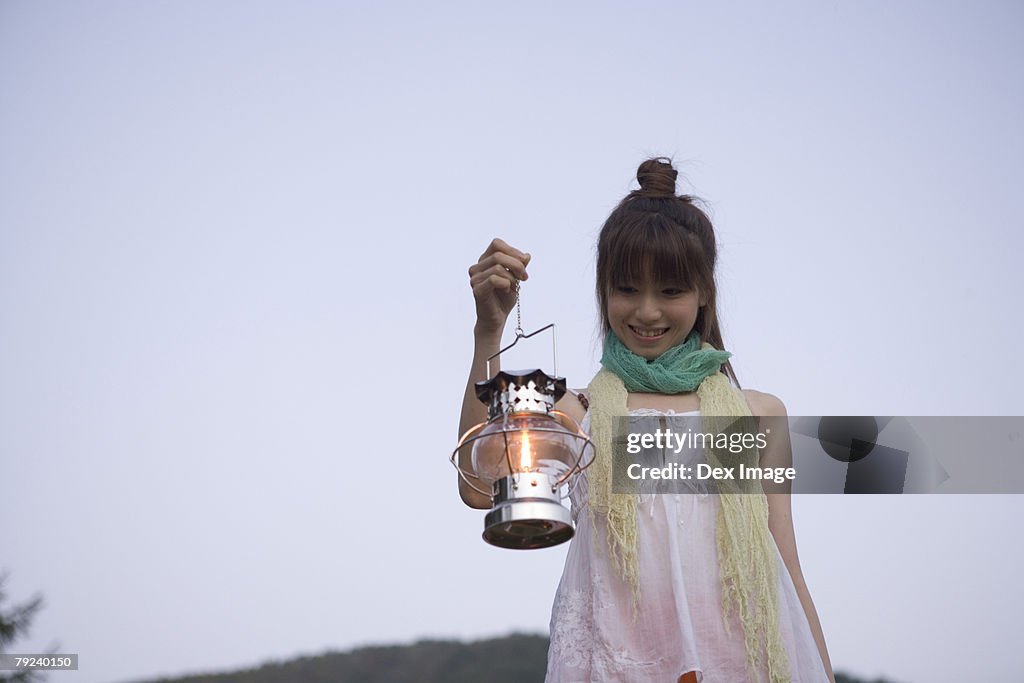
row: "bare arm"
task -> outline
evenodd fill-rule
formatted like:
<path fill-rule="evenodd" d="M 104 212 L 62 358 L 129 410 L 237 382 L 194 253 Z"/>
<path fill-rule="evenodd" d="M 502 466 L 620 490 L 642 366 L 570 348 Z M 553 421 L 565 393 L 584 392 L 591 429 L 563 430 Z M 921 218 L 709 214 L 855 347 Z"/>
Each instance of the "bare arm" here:
<path fill-rule="evenodd" d="M 526 267 L 531 257 L 495 237 L 477 262 L 469 270 L 470 282 L 476 303 L 477 319 L 474 329 L 474 353 L 463 401 L 459 429 L 459 438 L 475 425 L 487 419 L 487 408 L 476 396 L 474 383 L 486 379 L 486 359 L 498 351 L 503 330 L 508 315 L 515 304 L 517 281 L 527 279 Z M 480 509 L 490 508 L 491 500 L 468 485 L 460 476 L 458 482 L 460 495 L 465 505 Z M 459 466 L 467 470 L 471 467 L 468 458 L 470 448 L 462 448 L 459 454 Z M 490 368 L 492 375 L 501 368 L 496 358 Z"/>
<path fill-rule="evenodd" d="M 805 613 L 827 674 L 833 683 L 835 679 L 818 615 L 804 578 L 798 556 L 791 511 L 791 482 L 787 480 L 783 485 L 765 487 L 769 513 L 769 528 L 789 573 Z M 754 410 L 755 415 L 771 417 L 763 424 L 771 428 L 771 434 L 767 436 L 767 447 L 761 452 L 760 463 L 762 467 L 792 467 L 792 451 L 785 406 L 776 396 L 759 392 L 747 392 L 749 402 Z"/>
<path fill-rule="evenodd" d="M 474 383 L 486 379 L 486 359 L 499 349 L 501 332 L 480 331 L 478 326 L 474 331 L 474 354 L 464 396 L 459 429 L 460 437 L 473 426 L 487 419 L 487 407 L 477 398 Z M 491 499 L 470 487 L 460 475 L 459 482 L 459 493 L 464 503 L 470 507 L 481 509 L 491 508 Z M 469 447 L 464 447 L 459 454 L 459 466 L 467 471 L 470 467 L 469 458 Z M 491 362 L 491 372 L 496 373 L 500 368 L 498 358 Z M 482 487 L 481 483 L 474 482 L 478 487 Z"/>

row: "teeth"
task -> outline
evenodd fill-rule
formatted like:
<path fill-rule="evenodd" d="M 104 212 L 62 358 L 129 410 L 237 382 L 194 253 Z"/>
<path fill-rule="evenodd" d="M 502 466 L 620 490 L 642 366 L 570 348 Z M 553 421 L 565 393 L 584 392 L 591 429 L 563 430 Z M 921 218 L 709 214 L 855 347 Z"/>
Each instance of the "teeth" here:
<path fill-rule="evenodd" d="M 637 334 L 643 337 L 655 337 L 659 336 L 667 331 L 667 328 L 661 328 L 654 330 L 643 330 L 633 327 L 631 327 Z"/>

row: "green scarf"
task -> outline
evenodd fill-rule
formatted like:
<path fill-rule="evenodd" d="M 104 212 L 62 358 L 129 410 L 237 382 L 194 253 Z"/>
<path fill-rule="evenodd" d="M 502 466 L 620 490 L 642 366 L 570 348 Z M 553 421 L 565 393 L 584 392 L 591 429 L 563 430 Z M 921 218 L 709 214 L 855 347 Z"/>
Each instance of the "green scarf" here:
<path fill-rule="evenodd" d="M 630 351 L 612 331 L 607 336 L 601 362 L 603 366 L 589 386 L 589 409 L 591 416 L 591 436 L 596 452 L 595 464 L 588 469 L 590 517 L 602 514 L 607 519 L 607 540 L 610 556 L 633 591 L 634 620 L 640 600 L 636 526 L 636 495 L 612 494 L 612 428 L 614 416 L 628 415 L 628 392 L 677 394 L 697 390 L 704 431 L 715 433 L 734 428 L 738 418 L 753 419 L 742 392 L 731 385 L 720 369 L 731 354 L 702 342 L 695 330 L 683 342 L 650 362 Z M 716 532 L 725 630 L 730 633 L 729 617 L 735 609 L 742 625 L 748 665 L 755 671 L 766 654 L 770 683 L 789 682 L 788 663 L 778 624 L 777 568 L 774 545 L 768 526 L 767 500 L 757 481 L 738 480 L 728 486 L 719 483 L 719 513 Z M 759 454 L 756 448 L 736 454 L 711 448 L 704 454 L 711 467 L 758 466 Z"/>
<path fill-rule="evenodd" d="M 625 346 L 614 332 L 609 331 L 605 339 L 601 364 L 619 376 L 628 392 L 675 394 L 695 391 L 703 379 L 712 374 L 719 372 L 722 364 L 731 357 L 731 353 L 710 348 L 702 349 L 698 330 L 693 330 L 682 343 L 668 350 L 655 359 L 650 361 L 632 352 Z"/>

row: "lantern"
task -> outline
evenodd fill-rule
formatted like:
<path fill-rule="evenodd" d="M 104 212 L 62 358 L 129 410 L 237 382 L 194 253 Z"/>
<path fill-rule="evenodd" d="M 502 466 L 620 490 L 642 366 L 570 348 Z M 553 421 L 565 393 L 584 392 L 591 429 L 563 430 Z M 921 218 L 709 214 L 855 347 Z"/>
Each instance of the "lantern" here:
<path fill-rule="evenodd" d="M 594 450 L 591 441 L 572 418 L 553 407 L 566 391 L 565 378 L 550 376 L 538 369 L 512 372 L 501 371 L 488 380 L 476 383 L 476 396 L 488 406 L 488 421 L 474 426 L 463 435 L 451 458 L 463 479 L 475 490 L 492 498 L 492 508 L 485 518 L 484 541 L 500 547 L 522 549 L 549 547 L 569 540 L 574 534 L 570 513 L 562 503 L 574 478 L 594 461 Z M 464 448 L 470 450 L 461 467 L 456 460 Z"/>

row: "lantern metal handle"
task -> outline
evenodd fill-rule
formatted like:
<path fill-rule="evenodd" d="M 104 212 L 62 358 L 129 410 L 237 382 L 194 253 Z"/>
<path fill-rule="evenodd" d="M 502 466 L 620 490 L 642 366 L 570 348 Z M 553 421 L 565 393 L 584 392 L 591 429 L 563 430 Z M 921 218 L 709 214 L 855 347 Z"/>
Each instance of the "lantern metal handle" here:
<path fill-rule="evenodd" d="M 491 361 L 514 346 L 522 339 L 528 339 L 550 328 L 552 332 L 553 376 L 557 377 L 557 362 L 556 345 L 555 324 L 551 323 L 528 334 L 524 333 L 521 327 L 516 327 L 516 337 L 509 345 L 501 349 L 486 359 L 486 377 L 492 377 L 490 366 Z"/>

